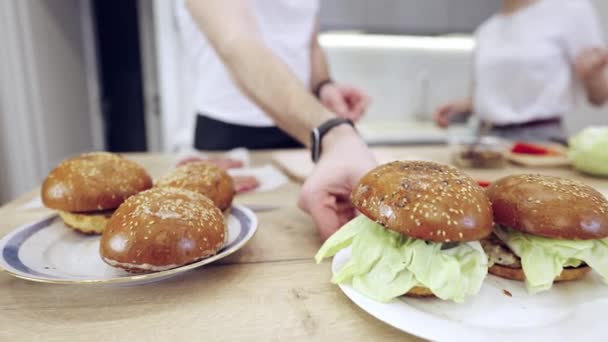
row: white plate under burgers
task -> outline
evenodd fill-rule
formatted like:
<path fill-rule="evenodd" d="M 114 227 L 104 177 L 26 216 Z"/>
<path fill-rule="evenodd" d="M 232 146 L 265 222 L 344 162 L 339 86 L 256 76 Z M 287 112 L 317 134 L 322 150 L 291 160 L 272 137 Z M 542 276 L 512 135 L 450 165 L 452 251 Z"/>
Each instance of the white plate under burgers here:
<path fill-rule="evenodd" d="M 253 236 L 257 229 L 257 218 L 251 210 L 242 206 L 234 205 L 226 218 L 226 222 L 228 230 L 228 240 L 225 246 L 215 255 L 191 264 L 168 270 L 154 273 L 138 274 L 129 273 L 121 269 L 111 267 L 103 262 L 99 254 L 99 246 L 100 236 L 87 236 L 66 228 L 62 220 L 56 215 L 52 215 L 46 218 L 22 226 L 5 236 L 0 242 L 0 267 L 12 275 L 27 280 L 49 283 L 66 284 L 128 284 L 132 285 L 150 282 L 168 278 L 221 259 L 235 252 L 244 246 Z"/>
<path fill-rule="evenodd" d="M 577 281 L 554 284 L 552 290 L 534 295 L 529 295 L 526 291 L 524 283 L 488 275 L 479 294 L 459 304 L 434 298 L 417 298 L 401 297 L 388 303 L 376 302 L 358 293 L 350 285 L 339 285 L 343 292 L 360 308 L 378 319 L 398 329 L 423 338 L 435 341 L 566 341 L 608 341 L 608 326 L 606 319 L 608 312 L 608 286 L 604 284 L 600 278 L 591 271 L 585 278 Z M 332 270 L 334 274 L 345 265 L 351 254 L 351 248 L 340 251 L 333 259 Z"/>

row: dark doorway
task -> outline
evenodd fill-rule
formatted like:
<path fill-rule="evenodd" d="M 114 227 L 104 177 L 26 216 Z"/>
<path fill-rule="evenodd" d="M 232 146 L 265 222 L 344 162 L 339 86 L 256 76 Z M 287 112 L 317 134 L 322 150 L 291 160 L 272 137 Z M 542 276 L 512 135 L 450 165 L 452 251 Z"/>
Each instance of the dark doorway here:
<path fill-rule="evenodd" d="M 147 151 L 144 111 L 144 105 L 139 25 L 137 0 L 93 0 L 93 6 L 99 66 L 99 74 L 106 143 L 108 150 L 115 152 Z"/>

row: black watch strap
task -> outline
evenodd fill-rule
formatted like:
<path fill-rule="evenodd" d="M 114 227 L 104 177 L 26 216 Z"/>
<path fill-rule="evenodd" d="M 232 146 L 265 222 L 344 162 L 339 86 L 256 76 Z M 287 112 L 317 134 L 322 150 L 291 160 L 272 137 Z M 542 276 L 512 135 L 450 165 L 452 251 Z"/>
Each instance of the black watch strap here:
<path fill-rule="evenodd" d="M 344 124 L 348 124 L 355 128 L 354 122 L 349 119 L 341 118 L 334 118 L 325 122 L 316 128 L 313 129 L 311 133 L 311 155 L 312 161 L 316 163 L 319 159 L 321 155 L 321 151 L 322 141 L 323 137 L 332 129 L 337 126 Z"/>
<path fill-rule="evenodd" d="M 327 78 L 318 83 L 314 88 L 313 91 L 314 96 L 318 99 L 320 99 L 321 91 L 326 85 L 334 83 L 333 82 L 333 80 L 331 78 Z"/>

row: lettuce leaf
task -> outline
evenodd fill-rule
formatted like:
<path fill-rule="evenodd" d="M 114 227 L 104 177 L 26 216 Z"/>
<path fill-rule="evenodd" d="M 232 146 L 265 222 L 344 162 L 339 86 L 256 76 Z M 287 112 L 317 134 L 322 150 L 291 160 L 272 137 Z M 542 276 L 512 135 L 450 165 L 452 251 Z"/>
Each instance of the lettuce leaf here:
<path fill-rule="evenodd" d="M 586 173 L 603 176 L 608 175 L 608 126 L 600 127 L 590 127 L 582 131 L 570 139 L 569 144 L 569 157 L 576 168 Z"/>
<path fill-rule="evenodd" d="M 526 277 L 526 285 L 529 293 L 533 294 L 548 290 L 552 287 L 554 280 L 562 271 L 564 267 L 578 267 L 584 262 L 602 276 L 604 281 L 608 283 L 608 239 L 598 240 L 561 240 L 535 236 L 503 227 L 495 227 L 495 234 L 510 247 L 515 254 L 521 258 L 522 268 Z"/>
<path fill-rule="evenodd" d="M 459 245 L 442 251 L 442 244 L 415 239 L 389 230 L 361 215 L 345 225 L 325 242 L 315 257 L 318 264 L 323 259 L 334 255 L 340 250 L 352 245 L 351 259 L 331 278 L 333 283 L 350 283 L 356 291 L 374 300 L 386 302 L 407 293 L 413 286 L 423 286 L 429 288 L 438 298 L 462 302 L 468 296 L 477 294 L 487 273 L 487 258 L 478 241 Z"/>

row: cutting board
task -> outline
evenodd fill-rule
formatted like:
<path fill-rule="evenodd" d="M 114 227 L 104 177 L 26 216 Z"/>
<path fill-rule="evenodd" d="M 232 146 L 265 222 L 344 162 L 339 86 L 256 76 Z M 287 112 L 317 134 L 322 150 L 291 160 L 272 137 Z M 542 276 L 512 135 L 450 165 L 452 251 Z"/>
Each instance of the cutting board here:
<path fill-rule="evenodd" d="M 539 156 L 527 155 L 510 153 L 507 157 L 512 163 L 522 166 L 531 167 L 563 167 L 572 165 L 567 156 Z"/>
<path fill-rule="evenodd" d="M 310 152 L 306 150 L 296 150 L 294 151 L 281 151 L 273 153 L 272 157 L 275 164 L 285 172 L 292 179 L 299 182 L 304 182 L 305 180 L 315 167 L 310 158 Z M 373 148 L 372 151 L 380 164 L 386 163 L 397 160 L 430 160 L 419 155 L 415 155 L 411 153 L 403 152 L 388 148 Z"/>
<path fill-rule="evenodd" d="M 555 145 L 551 144 L 546 146 L 551 148 L 560 152 L 560 155 L 534 155 L 511 153 L 507 153 L 507 159 L 513 163 L 521 166 L 532 167 L 559 167 L 570 166 L 571 162 L 567 155 L 567 149 L 560 145 Z"/>

